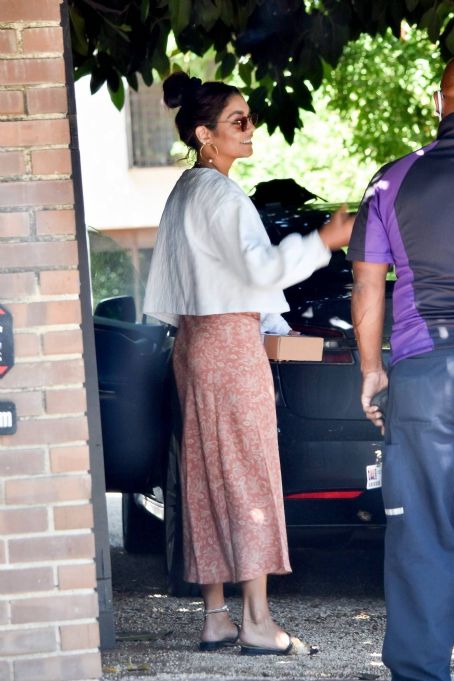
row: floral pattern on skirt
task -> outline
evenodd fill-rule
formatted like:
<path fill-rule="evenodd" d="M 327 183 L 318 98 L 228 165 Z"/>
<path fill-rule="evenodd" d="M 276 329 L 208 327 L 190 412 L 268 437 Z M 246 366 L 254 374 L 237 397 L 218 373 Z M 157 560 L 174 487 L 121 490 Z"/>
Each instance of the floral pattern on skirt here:
<path fill-rule="evenodd" d="M 254 312 L 202 316 L 181 316 L 173 354 L 174 370 L 183 417 L 181 468 L 185 577 L 187 581 L 203 584 L 249 580 L 264 574 L 281 574 L 290 572 L 278 448 L 274 389 L 270 367 L 260 336 L 260 316 Z"/>

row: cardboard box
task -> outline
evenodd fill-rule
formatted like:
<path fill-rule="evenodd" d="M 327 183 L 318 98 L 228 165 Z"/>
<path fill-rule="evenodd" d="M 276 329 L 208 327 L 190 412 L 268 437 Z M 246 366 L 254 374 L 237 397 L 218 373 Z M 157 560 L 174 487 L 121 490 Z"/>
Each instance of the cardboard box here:
<path fill-rule="evenodd" d="M 300 336 L 284 336 L 269 334 L 264 334 L 264 345 L 269 359 L 277 361 L 321 361 L 323 354 L 323 346 L 324 340 L 322 337 Z"/>

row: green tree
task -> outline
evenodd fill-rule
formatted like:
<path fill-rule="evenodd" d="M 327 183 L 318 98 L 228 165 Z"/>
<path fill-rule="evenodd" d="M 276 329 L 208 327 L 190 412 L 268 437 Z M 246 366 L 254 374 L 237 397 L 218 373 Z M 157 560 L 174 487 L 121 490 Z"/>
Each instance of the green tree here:
<path fill-rule="evenodd" d="M 74 60 L 76 78 L 91 73 L 91 88 L 94 93 L 106 80 L 115 106 L 122 108 L 124 100 L 123 76 L 134 89 L 138 86 L 138 73 L 148 85 L 156 75 L 165 76 L 171 68 L 167 47 L 169 35 L 174 35 L 179 51 L 203 56 L 210 48 L 214 48 L 218 78 L 229 78 L 237 64 L 246 94 L 271 133 L 279 127 L 288 143 L 293 141 L 295 130 L 302 127 L 301 110 L 313 110 L 312 94 L 322 83 L 326 65 L 336 66 L 346 45 L 357 40 L 363 33 L 373 36 L 384 33 L 389 27 L 397 39 L 400 35 L 402 21 L 423 28 L 433 42 L 439 41 L 441 57 L 446 60 L 454 54 L 454 0 L 136 0 L 69 0 Z"/>
<path fill-rule="evenodd" d="M 337 113 L 328 110 L 329 100 L 324 92 L 320 91 L 314 95 L 314 105 L 316 113 L 302 112 L 304 127 L 296 132 L 292 145 L 288 145 L 280 131 L 276 131 L 270 136 L 265 127 L 260 127 L 254 135 L 254 154 L 250 159 L 237 161 L 232 168 L 231 177 L 239 183 L 248 194 L 258 182 L 281 178 L 291 178 L 323 199 L 331 203 L 349 202 L 352 207 L 359 201 L 368 181 L 378 167 L 372 160 L 361 158 L 359 154 L 351 154 L 350 149 L 352 132 L 349 126 Z"/>
<path fill-rule="evenodd" d="M 93 305 L 94 310 L 99 302 L 104 299 L 121 295 L 129 295 L 134 296 L 134 279 L 135 275 L 130 254 L 119 246 L 111 239 L 93 229 L 88 230 L 90 253 L 90 262 Z"/>
<path fill-rule="evenodd" d="M 263 126 L 254 134 L 254 154 L 252 159 L 236 164 L 233 169 L 233 177 L 248 191 L 259 182 L 279 177 L 292 177 L 312 191 L 332 202 L 349 201 L 355 203 L 359 200 L 369 179 L 382 164 L 418 148 L 434 138 L 438 122 L 434 112 L 432 94 L 440 78 L 441 65 L 434 46 L 423 31 L 403 26 L 401 38 L 397 38 L 389 31 L 375 39 L 365 35 L 347 46 L 336 68 L 327 72 L 321 87 L 313 95 L 315 113 L 302 111 L 303 129 L 296 131 L 292 146 L 287 145 L 281 133 L 277 130 L 270 138 Z"/>
<path fill-rule="evenodd" d="M 348 43 L 338 65 L 325 81 L 325 91 L 330 99 L 329 107 L 350 124 L 351 135 L 349 142 L 349 151 L 374 161 L 380 165 L 396 157 L 401 156 L 421 146 L 434 136 L 437 122 L 435 117 L 431 95 L 441 77 L 442 67 L 437 50 L 424 32 L 404 26 L 400 38 L 395 37 L 389 29 L 383 36 L 372 37 L 364 34 L 357 42 Z"/>

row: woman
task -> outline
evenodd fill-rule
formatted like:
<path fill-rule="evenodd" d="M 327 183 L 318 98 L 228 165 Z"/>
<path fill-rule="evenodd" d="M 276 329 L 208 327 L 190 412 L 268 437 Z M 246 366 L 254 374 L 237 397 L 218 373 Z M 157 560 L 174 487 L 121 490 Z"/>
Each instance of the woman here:
<path fill-rule="evenodd" d="M 175 119 L 181 138 L 196 154 L 195 166 L 182 174 L 165 205 L 147 286 L 144 312 L 178 327 L 173 356 L 174 368 L 183 419 L 181 475 L 182 488 L 185 580 L 200 584 L 205 606 L 205 620 L 201 636 L 200 650 L 211 650 L 238 643 L 244 655 L 307 653 L 302 642 L 283 631 L 271 618 L 267 600 L 267 575 L 290 573 L 278 452 L 274 392 L 269 364 L 260 338 L 260 318 L 265 325 L 268 318 L 276 329 L 276 316 L 289 309 L 282 290 L 304 279 L 329 262 L 332 250 L 348 242 L 352 222 L 342 209 L 321 230 L 303 238 L 297 234 L 288 235 L 279 246 L 272 246 L 253 203 L 227 175 L 234 160 L 251 155 L 255 119 L 237 88 L 219 82 L 202 82 L 183 73 L 174 73 L 164 83 L 164 102 L 171 108 L 180 107 Z M 230 620 L 222 586 L 226 581 L 242 583 L 243 613 L 241 629 Z M 281 328 L 289 328 L 281 317 Z"/>

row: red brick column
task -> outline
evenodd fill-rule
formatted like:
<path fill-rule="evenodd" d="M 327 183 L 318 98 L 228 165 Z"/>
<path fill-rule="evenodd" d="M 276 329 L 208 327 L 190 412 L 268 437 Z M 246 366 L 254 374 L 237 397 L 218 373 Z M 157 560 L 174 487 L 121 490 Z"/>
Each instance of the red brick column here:
<path fill-rule="evenodd" d="M 59 0 L 0 0 L 0 302 L 14 317 L 15 366 L 0 380 L 0 399 L 15 402 L 18 416 L 17 433 L 0 438 L 0 680 L 5 681 L 84 681 L 101 677 L 92 513 L 85 382 L 82 340 L 78 250 L 76 237 L 65 70 Z"/>

